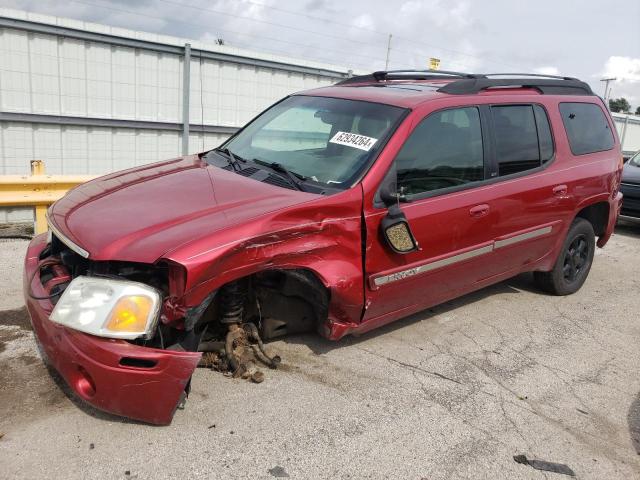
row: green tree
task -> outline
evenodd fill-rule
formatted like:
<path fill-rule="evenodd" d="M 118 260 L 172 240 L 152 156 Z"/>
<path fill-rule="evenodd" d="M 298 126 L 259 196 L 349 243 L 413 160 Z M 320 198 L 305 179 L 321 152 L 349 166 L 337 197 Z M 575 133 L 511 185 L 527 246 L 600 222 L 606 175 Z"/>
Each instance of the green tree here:
<path fill-rule="evenodd" d="M 627 112 L 632 108 L 628 101 L 624 98 L 620 98 L 616 99 L 609 99 L 609 107 L 612 112 Z"/>
<path fill-rule="evenodd" d="M 640 106 L 638 106 L 635 111 L 635 115 L 640 115 Z"/>

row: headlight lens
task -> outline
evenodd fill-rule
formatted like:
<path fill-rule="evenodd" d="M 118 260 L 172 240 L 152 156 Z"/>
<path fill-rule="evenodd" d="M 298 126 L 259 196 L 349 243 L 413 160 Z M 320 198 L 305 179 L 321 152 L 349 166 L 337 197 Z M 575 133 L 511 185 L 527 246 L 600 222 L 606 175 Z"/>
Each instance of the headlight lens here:
<path fill-rule="evenodd" d="M 149 339 L 152 335 L 158 320 L 160 305 L 160 295 L 158 291 L 144 284 L 130 281 L 81 276 L 74 279 L 65 290 L 52 312 L 50 319 L 55 322 L 80 331 L 98 336 L 125 339 L 133 339 L 144 336 Z"/>

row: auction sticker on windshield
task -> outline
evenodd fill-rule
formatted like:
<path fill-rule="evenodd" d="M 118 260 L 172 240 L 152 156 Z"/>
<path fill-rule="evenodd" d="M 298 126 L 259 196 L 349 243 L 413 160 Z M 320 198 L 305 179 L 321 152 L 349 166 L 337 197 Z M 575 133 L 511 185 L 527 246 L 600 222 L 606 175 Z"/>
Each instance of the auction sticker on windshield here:
<path fill-rule="evenodd" d="M 338 131 L 329 142 L 332 143 L 348 146 L 360 149 L 365 151 L 369 151 L 374 145 L 378 139 L 358 134 L 350 133 L 348 132 Z"/>

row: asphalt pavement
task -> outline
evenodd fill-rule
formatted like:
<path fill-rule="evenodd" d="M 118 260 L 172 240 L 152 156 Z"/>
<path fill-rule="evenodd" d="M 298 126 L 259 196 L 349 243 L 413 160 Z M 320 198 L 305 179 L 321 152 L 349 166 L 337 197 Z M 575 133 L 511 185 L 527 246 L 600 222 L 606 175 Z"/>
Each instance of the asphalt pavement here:
<path fill-rule="evenodd" d="M 581 479 L 640 479 L 640 226 L 620 226 L 605 249 L 597 251 L 590 277 L 580 292 L 568 297 L 551 297 L 536 291 L 529 273 L 426 311 L 360 337 L 330 342 L 308 334 L 270 343 L 267 347 L 284 358 L 281 370 L 265 370 L 266 380 L 258 385 L 198 368 L 185 409 L 178 411 L 170 427 L 158 427 L 132 422 L 92 410 L 72 398 L 54 373 L 47 370 L 38 355 L 22 301 L 21 268 L 26 241 L 0 241 L 0 436 L 0 479 L 154 479 L 281 478 L 304 479 L 539 479 L 570 478 L 515 462 L 514 455 L 567 465 Z"/>

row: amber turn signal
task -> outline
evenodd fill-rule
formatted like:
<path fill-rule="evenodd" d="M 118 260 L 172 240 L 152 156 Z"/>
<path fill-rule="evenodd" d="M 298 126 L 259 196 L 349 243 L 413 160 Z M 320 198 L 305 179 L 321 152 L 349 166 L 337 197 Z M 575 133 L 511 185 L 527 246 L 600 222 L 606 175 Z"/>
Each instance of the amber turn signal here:
<path fill-rule="evenodd" d="M 109 319 L 106 325 L 107 329 L 114 332 L 144 332 L 146 328 L 148 318 L 153 306 L 153 300 L 149 297 L 142 295 L 132 295 L 121 298 L 116 304 L 110 314 Z"/>

